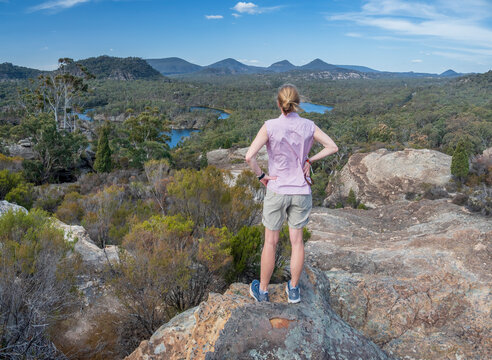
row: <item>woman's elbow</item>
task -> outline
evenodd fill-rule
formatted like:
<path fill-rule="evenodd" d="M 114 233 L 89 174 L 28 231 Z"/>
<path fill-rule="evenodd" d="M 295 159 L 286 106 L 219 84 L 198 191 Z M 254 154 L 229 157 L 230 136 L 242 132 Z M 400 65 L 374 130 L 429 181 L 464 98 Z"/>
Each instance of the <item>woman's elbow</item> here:
<path fill-rule="evenodd" d="M 339 152 L 337 151 L 339 150 L 337 145 L 333 145 L 333 153 Z"/>
<path fill-rule="evenodd" d="M 253 156 L 251 154 L 247 153 L 245 157 L 245 161 L 249 164 L 253 158 Z"/>

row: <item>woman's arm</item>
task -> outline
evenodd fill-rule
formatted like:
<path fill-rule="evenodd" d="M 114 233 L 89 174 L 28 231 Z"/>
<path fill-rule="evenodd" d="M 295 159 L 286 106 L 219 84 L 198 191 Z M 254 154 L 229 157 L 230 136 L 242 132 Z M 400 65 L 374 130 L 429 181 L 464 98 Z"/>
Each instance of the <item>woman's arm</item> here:
<path fill-rule="evenodd" d="M 256 137 L 250 146 L 246 154 L 245 159 L 254 173 L 258 176 L 262 175 L 262 171 L 258 164 L 256 160 L 256 156 L 260 149 L 266 144 L 268 140 L 268 136 L 267 131 L 265 123 L 259 131 Z M 274 180 L 278 177 L 275 176 L 273 177 L 266 175 L 260 181 L 266 186 L 269 180 Z"/>
<path fill-rule="evenodd" d="M 315 124 L 314 139 L 325 147 L 322 150 L 310 158 L 309 159 L 310 162 L 316 161 L 335 153 L 339 150 L 337 146 L 332 139 L 317 126 Z M 310 163 L 306 162 L 303 169 L 305 174 L 309 176 Z"/>

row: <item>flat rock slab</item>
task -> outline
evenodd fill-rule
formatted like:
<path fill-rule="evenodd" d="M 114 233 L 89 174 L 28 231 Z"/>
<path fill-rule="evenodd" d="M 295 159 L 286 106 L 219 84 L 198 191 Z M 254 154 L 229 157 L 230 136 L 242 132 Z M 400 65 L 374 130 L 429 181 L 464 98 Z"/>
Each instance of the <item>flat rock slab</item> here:
<path fill-rule="evenodd" d="M 311 267 L 324 271 L 330 282 L 330 302 L 334 310 L 347 322 L 362 332 L 389 353 L 402 359 L 492 359 L 492 222 L 490 218 L 471 213 L 445 199 L 438 200 L 404 201 L 371 210 L 317 208 L 313 210 L 309 227 L 313 236 L 306 246 L 306 258 Z"/>

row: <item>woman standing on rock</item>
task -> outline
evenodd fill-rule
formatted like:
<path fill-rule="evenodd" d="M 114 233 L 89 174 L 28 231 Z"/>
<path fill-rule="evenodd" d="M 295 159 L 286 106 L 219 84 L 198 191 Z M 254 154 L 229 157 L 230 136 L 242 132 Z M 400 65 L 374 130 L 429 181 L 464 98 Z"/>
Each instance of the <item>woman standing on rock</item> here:
<path fill-rule="evenodd" d="M 267 288 L 274 269 L 276 248 L 283 223 L 287 218 L 292 249 L 290 264 L 291 272 L 291 280 L 287 283 L 286 288 L 289 303 L 296 303 L 300 301 L 300 292 L 298 284 L 304 261 L 303 228 L 308 222 L 312 206 L 311 186 L 312 182 L 309 176 L 311 163 L 321 159 L 338 151 L 338 147 L 329 136 L 317 127 L 313 121 L 300 117 L 297 113 L 300 101 L 300 96 L 295 86 L 287 84 L 278 89 L 277 104 L 282 113 L 278 118 L 266 121 L 257 134 L 246 155 L 246 160 L 259 179 L 267 188 L 264 200 L 262 221 L 265 227 L 265 240 L 261 258 L 261 272 L 260 281 L 254 280 L 250 286 L 250 294 L 258 301 L 269 301 Z M 257 152 L 266 144 L 269 158 L 268 175 L 262 172 L 256 161 Z M 308 155 L 314 140 L 322 144 L 325 148 L 309 159 Z"/>

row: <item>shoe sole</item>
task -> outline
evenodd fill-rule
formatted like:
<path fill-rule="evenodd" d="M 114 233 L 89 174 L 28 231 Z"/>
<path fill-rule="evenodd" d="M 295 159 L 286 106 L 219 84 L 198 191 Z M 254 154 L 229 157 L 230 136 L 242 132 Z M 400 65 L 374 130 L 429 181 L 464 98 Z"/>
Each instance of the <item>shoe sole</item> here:
<path fill-rule="evenodd" d="M 295 300 L 291 300 L 289 297 L 289 294 L 288 285 L 286 285 L 286 290 L 288 301 L 288 303 L 299 303 L 301 300 L 299 295 L 299 299 Z"/>
<path fill-rule="evenodd" d="M 251 289 L 251 286 L 249 289 L 250 296 L 254 298 L 256 302 L 260 302 L 259 301 L 254 295 Z"/>

